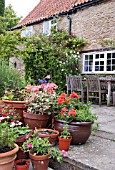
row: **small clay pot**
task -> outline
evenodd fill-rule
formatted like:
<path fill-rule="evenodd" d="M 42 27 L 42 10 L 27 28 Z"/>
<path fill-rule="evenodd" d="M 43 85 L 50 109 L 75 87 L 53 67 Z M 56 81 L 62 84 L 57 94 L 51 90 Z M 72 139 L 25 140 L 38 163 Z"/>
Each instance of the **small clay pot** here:
<path fill-rule="evenodd" d="M 15 163 L 15 169 L 18 170 L 28 170 L 30 165 L 30 161 L 25 159 L 18 159 L 20 160 L 16 160 Z"/>

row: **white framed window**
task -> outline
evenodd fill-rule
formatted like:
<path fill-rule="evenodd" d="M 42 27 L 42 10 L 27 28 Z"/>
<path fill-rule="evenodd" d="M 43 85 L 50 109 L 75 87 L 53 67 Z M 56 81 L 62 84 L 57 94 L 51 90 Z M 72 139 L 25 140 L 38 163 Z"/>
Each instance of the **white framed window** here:
<path fill-rule="evenodd" d="M 52 28 L 56 30 L 57 32 L 57 20 L 55 19 L 53 19 L 49 21 L 45 21 L 43 24 L 43 33 L 47 35 L 50 35 L 51 34 L 51 30 Z"/>
<path fill-rule="evenodd" d="M 26 27 L 26 29 L 22 30 L 21 35 L 23 37 L 28 36 L 32 36 L 33 34 L 33 26 L 30 26 Z"/>
<path fill-rule="evenodd" d="M 115 50 L 113 51 L 108 51 L 98 52 L 84 53 L 83 56 L 83 73 L 111 73 L 115 72 Z"/>

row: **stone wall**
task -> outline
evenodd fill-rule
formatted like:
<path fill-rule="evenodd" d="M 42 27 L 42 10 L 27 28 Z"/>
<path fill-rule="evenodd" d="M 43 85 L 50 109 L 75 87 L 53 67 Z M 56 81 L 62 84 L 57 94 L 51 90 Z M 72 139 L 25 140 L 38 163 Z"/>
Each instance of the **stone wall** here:
<path fill-rule="evenodd" d="M 72 14 L 72 33 L 78 37 L 78 38 L 82 38 L 86 40 L 87 41 L 87 45 L 85 46 L 84 50 L 90 50 L 103 48 L 102 43 L 103 40 L 110 40 L 115 39 L 115 0 L 104 0 L 102 3 L 98 4 L 88 7 L 86 7 L 83 9 L 78 10 L 75 14 Z M 64 31 L 68 32 L 69 22 L 66 15 L 62 17 L 60 17 L 58 23 L 58 29 L 64 30 Z M 34 31 L 36 32 L 43 33 L 43 23 L 39 23 L 39 24 L 34 25 Z"/>

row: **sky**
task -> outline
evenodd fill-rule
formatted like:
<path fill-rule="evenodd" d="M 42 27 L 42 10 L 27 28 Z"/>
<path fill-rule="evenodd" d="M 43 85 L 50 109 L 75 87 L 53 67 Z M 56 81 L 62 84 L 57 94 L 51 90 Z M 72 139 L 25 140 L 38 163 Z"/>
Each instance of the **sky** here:
<path fill-rule="evenodd" d="M 5 4 L 7 7 L 10 3 L 12 5 L 14 10 L 19 18 L 21 15 L 23 18 L 27 16 L 30 11 L 38 4 L 40 0 L 5 0 Z"/>

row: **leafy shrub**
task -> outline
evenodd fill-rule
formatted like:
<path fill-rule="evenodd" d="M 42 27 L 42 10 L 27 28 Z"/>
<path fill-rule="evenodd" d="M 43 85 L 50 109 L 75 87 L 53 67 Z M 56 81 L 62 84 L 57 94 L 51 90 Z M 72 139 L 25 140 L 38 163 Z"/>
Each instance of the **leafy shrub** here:
<path fill-rule="evenodd" d="M 25 82 L 23 77 L 22 76 L 18 71 L 19 70 L 13 69 L 15 68 L 10 68 L 9 66 L 5 64 L 5 62 L 0 60 L 0 97 L 3 96 L 4 93 L 7 88 L 15 88 L 13 89 L 17 88 L 21 88 L 25 86 Z"/>
<path fill-rule="evenodd" d="M 24 52 L 25 73 L 25 77 L 27 81 L 37 84 L 38 82 L 38 76 L 40 79 L 44 77 L 49 74 L 51 75 L 51 78 L 54 83 L 58 85 L 59 89 L 59 90 L 64 88 L 65 86 L 65 79 L 66 75 L 76 75 L 80 73 L 78 65 L 79 65 L 79 53 L 78 53 L 83 45 L 85 44 L 85 41 L 72 36 L 67 34 L 63 32 L 53 32 L 51 36 L 43 36 L 45 35 L 33 37 L 27 40 L 26 45 L 26 47 L 23 52 Z"/>

